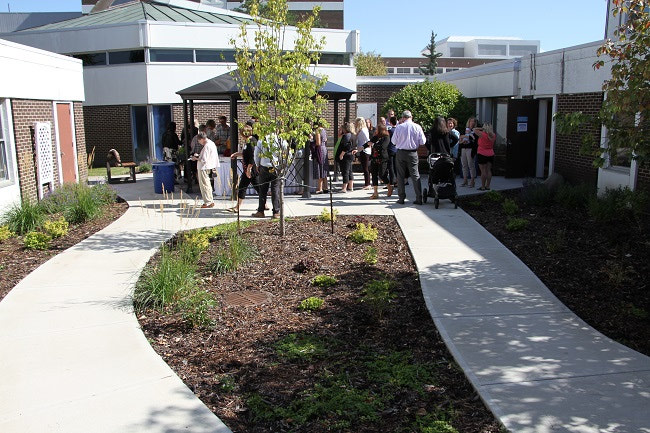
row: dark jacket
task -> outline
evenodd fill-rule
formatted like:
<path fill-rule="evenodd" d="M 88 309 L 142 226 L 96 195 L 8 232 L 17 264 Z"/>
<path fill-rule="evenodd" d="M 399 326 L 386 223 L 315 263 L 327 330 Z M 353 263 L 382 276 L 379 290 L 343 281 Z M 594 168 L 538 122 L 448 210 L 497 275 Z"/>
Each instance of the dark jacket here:
<path fill-rule="evenodd" d="M 376 135 L 371 138 L 371 142 L 373 143 L 371 158 L 372 163 L 381 163 L 388 160 L 389 155 L 388 151 L 390 144 L 390 136 L 386 136 L 380 137 Z"/>
<path fill-rule="evenodd" d="M 338 147 L 336 157 L 338 161 L 342 152 L 346 152 L 344 159 L 354 160 L 354 155 L 350 152 L 356 147 L 353 143 L 353 138 L 352 134 L 348 132 L 342 136 L 341 142 Z"/>

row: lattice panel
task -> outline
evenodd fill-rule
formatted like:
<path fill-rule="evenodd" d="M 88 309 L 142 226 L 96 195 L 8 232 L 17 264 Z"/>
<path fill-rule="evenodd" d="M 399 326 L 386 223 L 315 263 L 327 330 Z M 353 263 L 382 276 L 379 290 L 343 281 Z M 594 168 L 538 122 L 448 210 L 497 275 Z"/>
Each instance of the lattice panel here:
<path fill-rule="evenodd" d="M 52 144 L 51 122 L 36 122 L 34 129 L 36 154 L 38 167 L 37 166 L 38 188 L 39 199 L 44 198 L 43 185 L 48 183 L 49 191 L 53 191 L 54 181 L 54 168 Z"/>

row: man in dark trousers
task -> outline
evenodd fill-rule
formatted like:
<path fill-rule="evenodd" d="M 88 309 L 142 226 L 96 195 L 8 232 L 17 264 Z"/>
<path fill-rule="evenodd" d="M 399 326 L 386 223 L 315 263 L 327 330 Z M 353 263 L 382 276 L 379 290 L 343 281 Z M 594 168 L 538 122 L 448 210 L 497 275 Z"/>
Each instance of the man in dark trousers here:
<path fill-rule="evenodd" d="M 406 109 L 402 115 L 402 122 L 393 129 L 392 141 L 397 150 L 396 161 L 396 166 L 398 190 L 398 204 L 404 204 L 406 196 L 405 189 L 405 178 L 408 174 L 412 180 L 416 198 L 413 203 L 417 205 L 422 205 L 422 195 L 420 178 L 418 165 L 419 161 L 417 149 L 426 143 L 426 138 L 421 126 L 412 121 L 412 113 Z"/>

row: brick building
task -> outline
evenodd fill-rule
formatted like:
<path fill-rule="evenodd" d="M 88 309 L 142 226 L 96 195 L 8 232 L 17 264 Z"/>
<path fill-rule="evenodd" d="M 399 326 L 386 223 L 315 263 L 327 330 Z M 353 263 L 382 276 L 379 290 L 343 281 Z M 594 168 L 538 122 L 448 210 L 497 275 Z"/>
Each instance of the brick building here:
<path fill-rule="evenodd" d="M 64 183 L 86 182 L 87 176 L 87 165 L 82 104 L 84 96 L 82 64 L 80 60 L 6 41 L 0 39 L 0 56 L 3 60 L 3 78 L 0 82 L 0 215 L 13 204 L 25 200 L 36 201 Z"/>

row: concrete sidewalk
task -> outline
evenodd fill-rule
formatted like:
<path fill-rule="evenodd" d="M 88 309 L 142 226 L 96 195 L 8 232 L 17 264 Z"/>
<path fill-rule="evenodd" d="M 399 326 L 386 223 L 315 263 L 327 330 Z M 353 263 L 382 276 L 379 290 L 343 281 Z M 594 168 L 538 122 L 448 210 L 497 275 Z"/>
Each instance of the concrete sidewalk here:
<path fill-rule="evenodd" d="M 139 274 L 160 243 L 179 230 L 231 221 L 233 216 L 223 210 L 232 203 L 220 199 L 214 209 L 202 210 L 196 218 L 186 218 L 177 193 L 173 202 L 154 195 L 151 179 L 140 177 L 137 183 L 115 186 L 132 206 L 120 220 L 41 266 L 17 285 L 0 304 L 0 432 L 226 432 L 230 431 L 203 405 L 149 346 L 132 311 L 129 295 Z M 447 345 L 489 407 L 512 432 L 650 432 L 650 359 L 614 342 L 595 332 L 565 308 L 528 268 L 464 212 L 443 201 L 437 211 L 432 206 L 395 205 L 395 198 L 367 201 L 368 190 L 335 195 L 335 207 L 343 214 L 374 214 L 395 215 L 407 239 L 419 271 L 424 297 L 434 320 Z M 287 216 L 315 215 L 329 204 L 326 196 L 316 196 L 309 200 L 289 198 L 286 204 Z M 243 216 L 255 211 L 255 197 L 245 200 Z"/>

